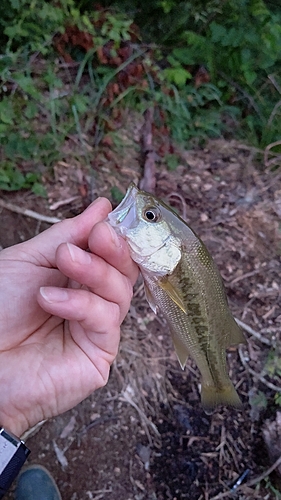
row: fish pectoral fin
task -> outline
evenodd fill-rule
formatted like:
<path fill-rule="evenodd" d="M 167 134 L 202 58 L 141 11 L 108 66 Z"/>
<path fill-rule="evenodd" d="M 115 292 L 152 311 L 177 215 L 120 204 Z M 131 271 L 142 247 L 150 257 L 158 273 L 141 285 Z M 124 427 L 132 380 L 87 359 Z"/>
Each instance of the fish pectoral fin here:
<path fill-rule="evenodd" d="M 230 329 L 228 333 L 228 339 L 226 347 L 234 346 L 242 343 L 246 345 L 246 340 L 241 329 L 237 324 L 234 319 L 233 317 L 232 319 L 232 323 Z"/>
<path fill-rule="evenodd" d="M 189 354 L 188 350 L 181 341 L 176 333 L 174 332 L 172 328 L 170 328 L 171 332 L 172 339 L 176 354 L 182 370 L 184 370 Z"/>
<path fill-rule="evenodd" d="M 144 287 L 146 298 L 146 299 L 154 313 L 157 314 L 158 310 L 158 307 L 154 300 L 154 299 L 150 290 L 147 284 L 144 281 Z"/>
<path fill-rule="evenodd" d="M 170 282 L 168 278 L 166 278 L 159 281 L 159 285 L 178 306 L 186 315 L 187 311 L 184 303 L 182 298 L 180 294 L 171 282 Z"/>

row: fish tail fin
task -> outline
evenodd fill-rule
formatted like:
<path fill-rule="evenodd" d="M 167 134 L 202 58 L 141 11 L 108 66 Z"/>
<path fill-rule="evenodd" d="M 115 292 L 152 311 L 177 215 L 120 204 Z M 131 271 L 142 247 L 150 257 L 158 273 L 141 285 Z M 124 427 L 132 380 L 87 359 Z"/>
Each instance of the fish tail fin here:
<path fill-rule="evenodd" d="M 207 414 L 211 414 L 215 408 L 217 406 L 221 404 L 238 408 L 242 409 L 243 405 L 232 383 L 226 385 L 221 388 L 215 386 L 207 385 L 202 385 L 201 391 L 201 395 L 202 405 L 204 410 Z"/>

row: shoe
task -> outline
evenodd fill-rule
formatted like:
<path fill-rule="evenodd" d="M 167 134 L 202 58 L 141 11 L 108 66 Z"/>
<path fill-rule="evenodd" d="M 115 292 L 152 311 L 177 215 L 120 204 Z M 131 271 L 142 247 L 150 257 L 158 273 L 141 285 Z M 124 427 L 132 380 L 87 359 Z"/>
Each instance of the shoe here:
<path fill-rule="evenodd" d="M 15 491 L 15 500 L 62 500 L 60 493 L 54 480 L 49 472 L 43 466 L 37 465 L 32 465 L 22 470 L 22 471 L 18 477 L 17 483 Z"/>

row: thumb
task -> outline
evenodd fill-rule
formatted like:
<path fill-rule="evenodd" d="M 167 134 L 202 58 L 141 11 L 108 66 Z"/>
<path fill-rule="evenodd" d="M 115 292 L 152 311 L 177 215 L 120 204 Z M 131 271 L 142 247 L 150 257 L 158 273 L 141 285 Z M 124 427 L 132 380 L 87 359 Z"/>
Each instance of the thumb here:
<path fill-rule="evenodd" d="M 56 250 L 61 243 L 68 242 L 85 249 L 88 247 L 88 239 L 90 232 L 95 224 L 105 219 L 108 214 L 112 209 L 110 202 L 105 198 L 97 198 L 83 213 L 73 218 L 64 220 L 55 224 L 51 227 L 33 238 L 25 242 L 3 250 L 0 255 L 5 259 L 5 254 L 7 250 L 7 258 L 11 259 L 14 252 L 16 260 L 20 255 L 21 260 L 26 260 L 35 264 L 50 267 L 56 267 Z"/>

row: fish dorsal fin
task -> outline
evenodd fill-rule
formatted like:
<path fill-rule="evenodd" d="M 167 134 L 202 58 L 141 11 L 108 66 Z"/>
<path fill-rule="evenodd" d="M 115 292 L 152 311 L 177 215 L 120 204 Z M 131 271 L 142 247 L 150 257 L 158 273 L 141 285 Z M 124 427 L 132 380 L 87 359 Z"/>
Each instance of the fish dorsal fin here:
<path fill-rule="evenodd" d="M 173 343 L 178 360 L 182 369 L 183 370 L 184 370 L 188 356 L 189 356 L 189 352 L 185 345 L 181 342 L 178 336 L 173 330 L 170 325 L 170 329 Z"/>
<path fill-rule="evenodd" d="M 156 304 L 152 294 L 147 284 L 144 281 L 144 287 L 146 298 L 146 299 L 154 313 L 157 314 L 158 310 L 158 308 L 157 304 Z"/>
<path fill-rule="evenodd" d="M 180 294 L 173 284 L 169 281 L 169 277 L 166 277 L 161 280 L 159 280 L 159 285 L 178 306 L 186 315 L 187 311 L 184 303 L 182 298 Z"/>
<path fill-rule="evenodd" d="M 230 327 L 230 329 L 228 332 L 227 344 L 226 347 L 234 346 L 242 343 L 245 344 L 246 340 L 241 329 L 237 324 L 234 319 L 235 318 L 231 318 L 232 320 Z"/>

